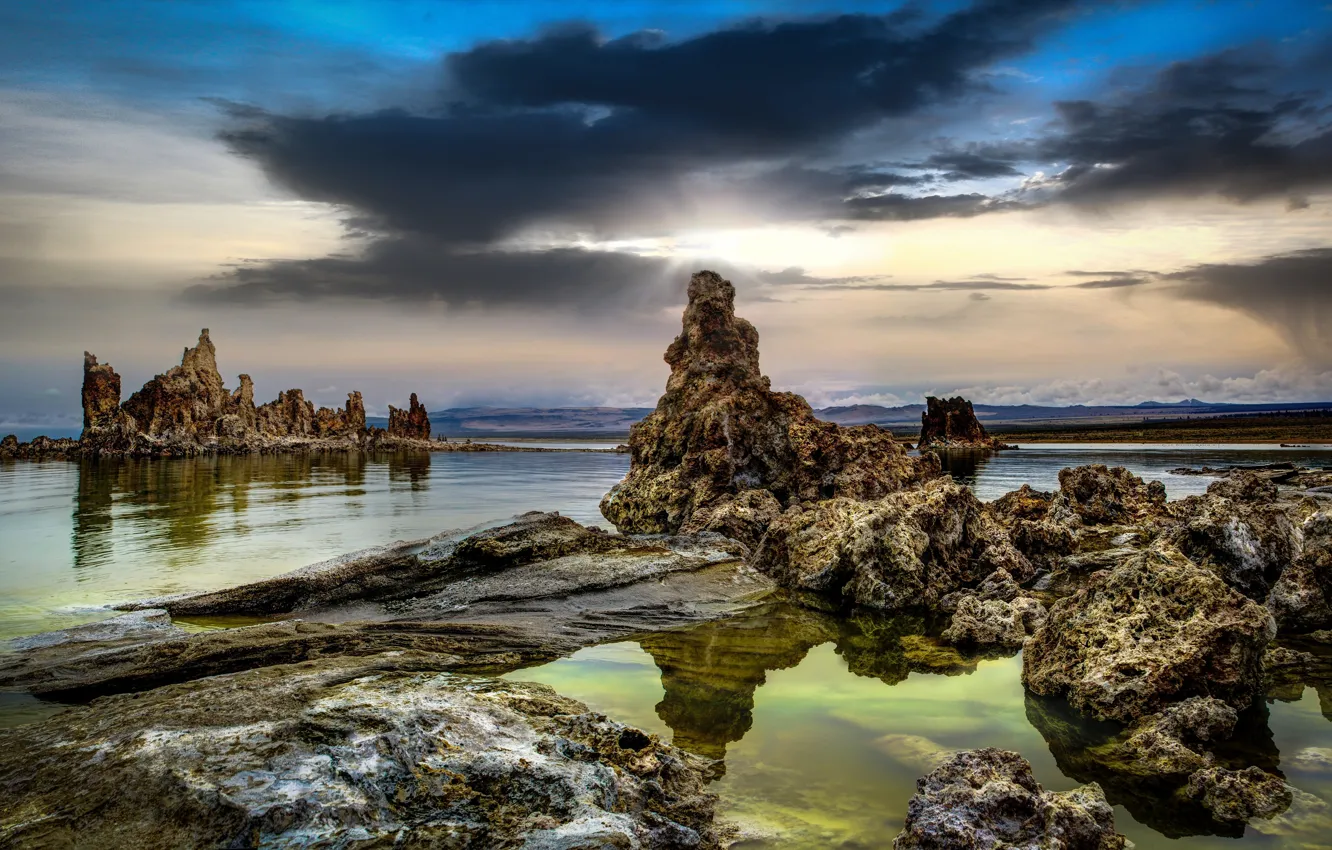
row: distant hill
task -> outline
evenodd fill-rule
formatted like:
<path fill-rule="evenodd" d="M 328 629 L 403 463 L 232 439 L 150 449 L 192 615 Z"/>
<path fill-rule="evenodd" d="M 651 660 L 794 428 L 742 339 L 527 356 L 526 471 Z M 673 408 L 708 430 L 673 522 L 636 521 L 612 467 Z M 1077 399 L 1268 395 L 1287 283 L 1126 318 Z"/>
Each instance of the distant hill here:
<path fill-rule="evenodd" d="M 649 414 L 653 408 L 573 407 L 557 408 L 499 407 L 468 407 L 430 412 L 433 434 L 455 437 L 560 437 L 619 438 L 627 434 L 629 427 Z M 1193 398 L 1178 402 L 1147 401 L 1134 405 L 1106 406 L 973 405 L 977 416 L 991 430 L 1002 432 L 1008 429 L 1076 425 L 1130 423 L 1266 413 L 1293 413 L 1332 409 L 1332 402 L 1253 404 L 1208 403 Z M 919 428 L 924 404 L 891 407 L 872 405 L 836 406 L 817 410 L 819 417 L 844 425 L 875 424 L 908 434 Z M 370 425 L 387 426 L 385 418 L 369 418 Z"/>

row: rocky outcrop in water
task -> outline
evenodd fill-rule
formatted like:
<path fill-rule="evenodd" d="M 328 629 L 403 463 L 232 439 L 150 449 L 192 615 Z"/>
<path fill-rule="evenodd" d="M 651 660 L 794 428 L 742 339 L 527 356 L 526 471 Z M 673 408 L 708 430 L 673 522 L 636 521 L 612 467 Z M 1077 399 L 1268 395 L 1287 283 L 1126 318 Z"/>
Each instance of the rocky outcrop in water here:
<path fill-rule="evenodd" d="M 1011 544 L 970 490 L 944 477 L 876 500 L 832 499 L 788 510 L 772 523 L 753 557 L 754 566 L 787 587 L 816 592 L 883 611 L 899 611 L 935 606 L 944 596 L 965 587 L 974 587 L 999 568 L 1020 582 L 1032 577 L 1033 567 Z"/>
<path fill-rule="evenodd" d="M 1004 447 L 1002 443 L 989 436 L 975 415 L 972 403 L 963 397 L 941 399 L 931 396 L 926 398 L 926 409 L 922 414 L 922 425 L 918 445 L 922 449 L 992 449 Z"/>
<path fill-rule="evenodd" d="M 316 409 L 299 388 L 282 391 L 275 400 L 256 406 L 253 380 L 243 373 L 234 392 L 227 390 L 217 366 L 216 350 L 207 329 L 202 330 L 196 347 L 186 348 L 179 365 L 153 378 L 121 405 L 119 376 L 108 364 L 99 364 L 95 356 L 85 352 L 83 396 L 84 432 L 71 454 L 94 457 L 104 455 L 185 456 L 212 453 L 429 449 L 434 450 L 495 450 L 485 444 L 437 445 L 429 442 L 430 424 L 426 412 L 413 393 L 408 410 L 391 409 L 388 433 L 367 428 L 365 407 L 361 392 L 350 392 L 345 407 Z M 58 456 L 62 447 L 34 443 L 7 451 L 0 445 L 0 457 Z"/>
<path fill-rule="evenodd" d="M 7 845 L 161 848 L 202 847 L 397 845 L 456 847 L 576 847 L 709 848 L 720 846 L 713 822 L 716 798 L 705 789 L 708 763 L 535 684 L 398 669 L 390 656 L 368 660 L 337 658 L 255 670 L 164 687 L 143 694 L 110 697 L 39 723 L 0 732 L 0 834 Z"/>
<path fill-rule="evenodd" d="M 409 401 L 409 406 L 405 411 L 389 405 L 389 412 L 387 433 L 391 437 L 406 439 L 429 440 L 431 433 L 431 427 L 426 409 L 419 402 L 416 393 L 411 393 Z"/>
<path fill-rule="evenodd" d="M 1180 524 L 1166 532 L 1167 539 L 1194 562 L 1213 569 L 1230 585 L 1251 598 L 1263 602 L 1288 565 L 1297 559 L 1301 549 L 1301 536 L 1285 505 L 1277 504 L 1277 486 L 1251 472 L 1239 472 L 1209 486 L 1205 496 L 1193 496 L 1170 504 L 1170 513 Z"/>
<path fill-rule="evenodd" d="M 1175 549 L 1146 550 L 1110 571 L 1094 574 L 1085 588 L 1052 604 L 1047 621 L 1026 645 L 1023 661 L 1023 684 L 1040 695 L 1063 695 L 1077 708 L 1099 718 L 1131 721 L 1191 696 L 1212 696 L 1239 708 L 1247 707 L 1263 687 L 1262 657 L 1276 629 L 1266 609 L 1227 586 L 1215 573 L 1191 562 Z"/>
<path fill-rule="evenodd" d="M 1128 845 L 1124 836 L 1115 831 L 1114 814 L 1100 787 L 1094 783 L 1064 792 L 1045 791 L 1035 780 L 1029 763 L 1017 753 L 991 748 L 956 753 L 917 782 L 917 793 L 911 798 L 903 830 L 894 841 L 895 850 L 999 850 L 1006 848 L 1029 850 L 1058 847 L 1068 850 L 1121 850 Z"/>
<path fill-rule="evenodd" d="M 1018 597 L 1010 601 L 995 599 L 985 600 L 969 594 L 958 605 L 949 625 L 942 635 L 944 641 L 966 648 L 981 649 L 993 648 L 1006 649 L 1020 649 L 1026 641 L 1047 619 L 1047 611 L 1039 601 L 1030 597 Z"/>
<path fill-rule="evenodd" d="M 1306 633 L 1332 626 L 1332 512 L 1321 511 L 1304 520 L 1301 531 L 1302 551 L 1282 572 L 1270 591 L 1266 604 L 1274 617 L 1279 631 L 1286 633 Z"/>
<path fill-rule="evenodd" d="M 1116 525 L 1143 523 L 1159 518 L 1164 513 L 1166 501 L 1165 486 L 1158 481 L 1146 482 L 1123 467 L 1110 468 L 1101 463 L 1060 470 L 1059 476 L 1060 488 L 1051 501 L 1048 517 L 1054 521 L 1074 527 Z"/>
<path fill-rule="evenodd" d="M 138 429 L 144 434 L 178 444 L 211 442 L 215 435 L 215 422 L 224 415 L 231 396 L 224 388 L 222 378 L 217 368 L 216 351 L 207 329 L 202 329 L 196 347 L 185 348 L 180 365 L 154 377 L 123 403 L 122 410 L 133 418 Z"/>
<path fill-rule="evenodd" d="M 348 394 L 348 399 L 345 407 L 341 409 L 321 407 L 314 413 L 313 430 L 318 437 L 335 437 L 339 436 L 358 437 L 366 432 L 366 417 L 362 395 L 358 390 Z"/>
<path fill-rule="evenodd" d="M 781 507 L 830 498 L 872 499 L 937 474 L 937 461 L 912 459 L 887 431 L 872 425 L 844 428 L 816 419 L 808 403 L 797 394 L 773 392 L 759 368 L 758 333 L 750 323 L 734 315 L 734 286 L 712 271 L 693 274 L 681 332 L 665 353 L 672 374 L 654 412 L 632 428 L 630 437 L 631 469 L 602 501 L 602 513 L 623 532 L 660 533 L 698 527 L 691 519 L 751 490 L 767 490 Z"/>

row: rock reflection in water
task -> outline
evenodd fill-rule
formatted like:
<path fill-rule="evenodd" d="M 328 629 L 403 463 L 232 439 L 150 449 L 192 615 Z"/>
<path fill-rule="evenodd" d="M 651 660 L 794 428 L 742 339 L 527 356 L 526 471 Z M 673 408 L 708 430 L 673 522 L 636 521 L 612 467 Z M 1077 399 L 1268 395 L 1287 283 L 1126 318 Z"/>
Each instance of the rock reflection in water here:
<path fill-rule="evenodd" d="M 960 484 L 971 486 L 975 484 L 980 473 L 995 457 L 995 452 L 986 450 L 948 449 L 949 450 L 934 450 L 939 455 L 943 472 L 949 474 Z"/>
<path fill-rule="evenodd" d="M 734 617 L 686 629 L 648 635 L 638 642 L 660 669 L 664 697 L 656 708 L 658 716 L 672 731 L 675 745 L 714 759 L 724 759 L 728 744 L 742 739 L 752 726 L 756 689 L 766 682 L 768 672 L 796 667 L 813 647 L 830 642 L 854 675 L 877 679 L 891 685 L 905 680 L 912 671 L 956 674 L 975 670 L 976 663 L 925 636 L 926 621 L 917 617 L 837 616 L 786 602 L 774 602 Z"/>
<path fill-rule="evenodd" d="M 1123 806 L 1140 823 L 1169 838 L 1205 835 L 1239 837 L 1245 833 L 1245 824 L 1226 824 L 1215 821 L 1205 809 L 1178 793 L 1183 782 L 1159 779 L 1144 771 L 1115 747 L 1125 733 L 1118 723 L 1093 721 L 1075 711 L 1063 700 L 1026 693 L 1026 718 L 1047 742 L 1061 773 L 1081 783 L 1098 782 L 1110 803 Z M 1282 775 L 1277 766 L 1280 760 L 1268 722 L 1267 705 L 1259 703 L 1242 713 L 1232 739 L 1208 748 L 1217 758 L 1217 764 L 1236 770 L 1255 765 L 1267 772 Z"/>

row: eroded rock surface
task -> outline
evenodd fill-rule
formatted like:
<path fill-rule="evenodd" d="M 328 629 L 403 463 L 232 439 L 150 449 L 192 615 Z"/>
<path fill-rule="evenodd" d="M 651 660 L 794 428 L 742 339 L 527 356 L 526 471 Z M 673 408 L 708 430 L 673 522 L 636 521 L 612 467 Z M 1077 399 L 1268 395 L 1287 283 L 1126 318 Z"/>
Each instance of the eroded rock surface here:
<path fill-rule="evenodd" d="M 1074 706 L 1099 718 L 1131 721 L 1170 704 L 1193 696 L 1213 696 L 1239 708 L 1247 707 L 1262 687 L 1262 656 L 1276 629 L 1266 609 L 1227 586 L 1214 572 L 1194 564 L 1174 550 L 1147 550 L 1110 571 L 1093 575 L 1087 587 L 1053 604 L 1047 621 L 1024 648 L 1023 683 L 1040 695 L 1064 695 Z"/>
<path fill-rule="evenodd" d="M 827 498 L 873 499 L 938 473 L 937 461 L 912 459 L 887 431 L 872 425 L 844 428 L 816 419 L 808 403 L 797 394 L 773 392 L 759 368 L 758 335 L 752 324 L 734 315 L 734 286 L 714 272 L 702 271 L 692 276 L 682 331 L 665 353 L 672 374 L 654 412 L 630 430 L 631 471 L 602 499 L 602 513 L 623 532 L 660 533 L 679 531 L 700 511 L 711 510 L 749 490 L 767 490 L 782 507 Z"/>
<path fill-rule="evenodd" d="M 753 558 L 754 566 L 786 586 L 820 593 L 881 610 L 896 611 L 935 606 L 944 596 L 964 587 L 974 587 L 999 568 L 1024 581 L 1032 575 L 1032 566 L 1013 547 L 970 490 L 948 479 L 936 479 L 873 501 L 838 498 L 787 511 L 772 524 Z"/>
<path fill-rule="evenodd" d="M 430 440 L 431 428 L 426 408 L 419 402 L 416 393 L 411 393 L 409 401 L 409 407 L 404 410 L 389 406 L 389 412 L 387 433 L 391 437 L 403 439 Z M 364 417 L 362 409 L 362 421 Z"/>
<path fill-rule="evenodd" d="M 931 396 L 926 398 L 926 409 L 922 414 L 922 425 L 918 445 L 922 449 L 994 449 L 1003 445 L 989 436 L 975 415 L 972 403 L 963 397 L 941 399 Z"/>
<path fill-rule="evenodd" d="M 1059 474 L 1060 489 L 1051 501 L 1048 515 L 1055 521 L 1073 526 L 1120 525 L 1147 522 L 1162 515 L 1166 502 L 1166 490 L 1160 481 L 1145 482 L 1122 467 L 1107 467 L 1103 463 L 1062 469 Z"/>
<path fill-rule="evenodd" d="M 966 595 L 959 603 L 948 627 L 942 634 L 943 640 L 962 647 L 981 649 L 993 648 L 1004 649 L 1018 649 L 1047 619 L 1046 609 L 1040 602 L 1030 597 L 1018 597 L 1009 601 L 998 599 L 983 599 L 974 595 Z"/>
<path fill-rule="evenodd" d="M 1033 777 L 1030 764 L 1016 752 L 987 748 L 955 754 L 917 782 L 917 791 L 910 801 L 904 828 L 892 845 L 898 850 L 957 850 L 967 848 L 1040 850 L 1057 847 L 1073 850 L 1118 850 L 1127 846 L 1126 839 L 1115 830 L 1114 813 L 1099 786 L 1094 783 L 1066 792 L 1046 792 Z"/>
<path fill-rule="evenodd" d="M 37 724 L 0 731 L 0 835 L 8 845 L 158 848 L 399 844 L 457 847 L 577 847 L 709 848 L 719 846 L 712 818 L 716 798 L 705 790 L 707 762 L 597 714 L 541 685 L 437 673 L 394 670 L 387 658 L 356 662 L 340 659 L 256 670 L 104 699 Z"/>

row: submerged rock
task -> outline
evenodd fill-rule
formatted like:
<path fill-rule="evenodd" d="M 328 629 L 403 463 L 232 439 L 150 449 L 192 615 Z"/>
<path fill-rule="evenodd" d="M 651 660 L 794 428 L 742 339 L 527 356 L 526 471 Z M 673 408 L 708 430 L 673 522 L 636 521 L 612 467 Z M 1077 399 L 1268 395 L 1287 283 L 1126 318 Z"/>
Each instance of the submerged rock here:
<path fill-rule="evenodd" d="M 1024 648 L 1023 683 L 1038 694 L 1066 696 L 1074 706 L 1100 718 L 1130 721 L 1192 696 L 1213 696 L 1240 708 L 1246 708 L 1262 687 L 1262 657 L 1275 631 L 1271 617 L 1264 608 L 1230 588 L 1212 572 L 1194 564 L 1175 551 L 1148 550 L 1108 572 L 1096 573 L 1087 587 L 1051 606 L 1048 619 Z"/>
<path fill-rule="evenodd" d="M 679 531 L 700 511 L 712 509 L 750 490 L 767 490 L 783 508 L 806 501 L 840 497 L 871 500 L 938 473 L 937 459 L 913 459 L 889 432 L 870 424 L 846 428 L 816 419 L 806 400 L 792 393 L 774 393 L 759 368 L 758 333 L 750 323 L 734 316 L 734 286 L 714 272 L 700 271 L 691 278 L 682 331 L 665 353 L 672 374 L 654 412 L 632 427 L 630 436 L 631 470 L 602 500 L 602 513 L 623 532 L 660 533 Z"/>
<path fill-rule="evenodd" d="M 980 850 L 1063 848 L 1067 850 L 1117 850 L 1130 845 L 1115 829 L 1114 814 L 1099 786 L 1094 783 L 1066 792 L 1046 792 L 1033 777 L 1030 764 L 1017 753 L 991 748 L 957 753 L 918 781 L 916 794 L 911 798 L 903 830 L 894 841 L 895 850 L 958 850 L 965 847 Z"/>
<path fill-rule="evenodd" d="M 419 402 L 416 393 L 411 393 L 409 401 L 409 407 L 405 410 L 389 406 L 389 412 L 387 434 L 391 437 L 405 439 L 430 440 L 431 427 L 426 409 Z"/>
<path fill-rule="evenodd" d="M 77 846 L 151 848 L 409 844 L 466 848 L 563 847 L 711 848 L 719 845 L 713 822 L 715 797 L 705 790 L 707 762 L 610 720 L 542 685 L 438 673 L 394 671 L 386 664 L 335 659 L 223 676 L 100 701 L 39 723 L 0 731 L 0 834 L 13 846 Z"/>
<path fill-rule="evenodd" d="M 963 397 L 941 399 L 931 396 L 926 399 L 926 409 L 922 414 L 922 425 L 919 440 L 919 449 L 995 449 L 1003 446 L 998 441 L 989 436 L 975 415 L 972 403 Z"/>
<path fill-rule="evenodd" d="M 1011 545 L 970 490 L 948 479 L 939 479 L 872 501 L 838 498 L 787 511 L 772 524 L 753 558 L 754 566 L 786 587 L 817 592 L 884 611 L 896 611 L 935 606 L 945 595 L 964 587 L 974 587 L 999 568 L 1024 581 L 1032 575 L 1032 567 Z"/>

